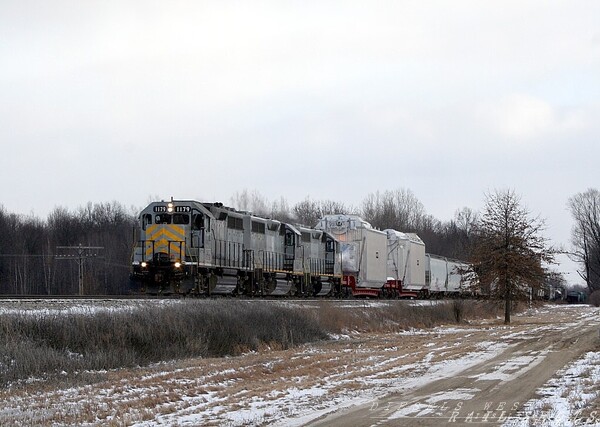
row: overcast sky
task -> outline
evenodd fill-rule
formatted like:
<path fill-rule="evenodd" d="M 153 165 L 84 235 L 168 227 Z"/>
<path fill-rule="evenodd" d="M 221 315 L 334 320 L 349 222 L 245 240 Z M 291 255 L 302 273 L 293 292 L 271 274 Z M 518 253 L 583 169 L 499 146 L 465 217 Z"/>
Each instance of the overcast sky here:
<path fill-rule="evenodd" d="M 482 209 L 485 191 L 514 188 L 531 212 L 547 219 L 547 235 L 556 245 L 569 244 L 572 221 L 566 206 L 568 198 L 600 183 L 600 1 L 578 1 L 280 1 L 0 1 L 0 166 L 2 181 L 0 202 L 7 211 L 44 217 L 57 205 L 74 209 L 89 202 L 117 202 L 142 208 L 153 196 L 229 201 L 237 191 L 257 191 L 271 201 L 284 196 L 291 205 L 308 197 L 317 200 L 330 199 L 357 206 L 371 192 L 405 188 L 411 190 L 433 216 L 445 222 L 460 208 Z M 577 282 L 574 272 L 566 279 Z"/>

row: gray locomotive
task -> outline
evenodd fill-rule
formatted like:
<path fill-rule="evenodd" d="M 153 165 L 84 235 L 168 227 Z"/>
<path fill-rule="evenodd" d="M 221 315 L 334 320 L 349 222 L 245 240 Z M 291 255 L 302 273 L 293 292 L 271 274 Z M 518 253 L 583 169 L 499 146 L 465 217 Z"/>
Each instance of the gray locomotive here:
<path fill-rule="evenodd" d="M 150 203 L 140 214 L 138 238 L 133 253 L 131 278 L 133 290 L 153 294 L 172 294 L 272 296 L 321 296 L 336 295 L 341 292 L 341 260 L 339 244 L 331 234 L 325 231 L 297 226 L 235 210 L 220 203 L 206 203 L 190 200 L 170 200 Z"/>

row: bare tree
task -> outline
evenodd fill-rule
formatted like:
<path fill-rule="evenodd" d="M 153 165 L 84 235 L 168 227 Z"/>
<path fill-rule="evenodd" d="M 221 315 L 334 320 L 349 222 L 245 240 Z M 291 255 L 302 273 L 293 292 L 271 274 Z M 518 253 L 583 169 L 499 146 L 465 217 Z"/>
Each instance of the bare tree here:
<path fill-rule="evenodd" d="M 249 211 L 257 215 L 263 216 L 267 216 L 272 212 L 268 200 L 255 189 L 251 194 L 246 188 L 240 193 L 236 193 L 231 199 L 232 206 L 236 209 L 244 211 Z"/>
<path fill-rule="evenodd" d="M 478 221 L 479 217 L 478 213 L 467 207 L 463 207 L 463 208 L 456 211 L 454 221 L 456 222 L 457 228 L 463 232 L 465 236 L 469 237 Z"/>
<path fill-rule="evenodd" d="M 333 214 L 356 214 L 356 209 L 350 206 L 348 206 L 343 203 L 328 199 L 329 200 L 323 200 L 320 202 L 321 216 Z"/>
<path fill-rule="evenodd" d="M 330 200 L 314 201 L 307 197 L 306 199 L 296 204 L 293 209 L 293 213 L 297 222 L 304 225 L 310 226 L 314 226 L 323 216 L 331 214 L 347 214 L 351 212 L 351 209 L 346 206 L 342 203 Z"/>
<path fill-rule="evenodd" d="M 465 224 L 461 222 L 457 212 L 455 218 L 445 223 L 439 223 L 435 228 L 422 230 L 418 231 L 419 236 L 423 239 L 426 244 L 428 252 L 453 258 L 463 260 L 468 259 L 469 255 L 470 245 L 472 238 L 472 232 L 471 228 L 464 228 Z"/>
<path fill-rule="evenodd" d="M 400 231 L 410 232 L 417 231 L 426 227 L 432 219 L 426 213 L 423 205 L 410 190 L 400 188 L 394 191 L 387 191 L 383 193 L 376 192 L 367 196 L 363 202 L 362 209 L 362 216 L 375 227 L 382 229 L 391 228 Z"/>
<path fill-rule="evenodd" d="M 295 204 L 293 210 L 295 216 L 298 223 L 305 225 L 312 225 L 316 224 L 318 220 L 322 217 L 319 203 L 316 201 L 314 201 L 307 197 L 306 199 L 302 201 Z"/>
<path fill-rule="evenodd" d="M 446 242 L 445 253 L 449 256 L 459 259 L 466 259 L 471 243 L 473 236 L 473 231 L 477 222 L 479 217 L 477 213 L 468 207 L 464 207 L 456 211 L 454 217 L 445 227 L 445 240 Z"/>
<path fill-rule="evenodd" d="M 294 221 L 293 214 L 290 209 L 287 201 L 282 195 L 279 200 L 275 201 L 271 204 L 270 217 L 283 222 L 289 223 Z"/>
<path fill-rule="evenodd" d="M 544 221 L 539 218 L 531 218 L 528 210 L 521 205 L 521 198 L 511 190 L 497 191 L 486 195 L 484 210 L 475 230 L 476 237 L 471 260 L 474 271 L 479 274 L 480 284 L 489 285 L 490 296 L 505 299 L 505 323 L 510 323 L 513 300 L 525 298 L 529 293 L 542 287 L 547 275 L 547 271 L 545 265 L 554 261 L 554 250 L 548 246 L 548 241 L 541 234 L 545 226 Z"/>
<path fill-rule="evenodd" d="M 587 285 L 590 292 L 600 289 L 600 192 L 596 189 L 590 189 L 583 193 L 579 193 L 569 199 L 568 205 L 575 222 L 572 232 L 572 243 L 574 248 L 572 257 L 583 266 L 583 271 L 579 273 Z"/>

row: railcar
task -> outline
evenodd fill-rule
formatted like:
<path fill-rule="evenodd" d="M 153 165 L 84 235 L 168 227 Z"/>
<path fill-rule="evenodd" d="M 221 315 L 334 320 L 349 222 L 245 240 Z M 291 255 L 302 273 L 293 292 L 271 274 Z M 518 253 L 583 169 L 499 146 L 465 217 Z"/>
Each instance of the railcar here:
<path fill-rule="evenodd" d="M 315 228 L 330 233 L 340 242 L 343 284 L 345 290 L 355 296 L 378 296 L 387 280 L 386 270 L 387 258 L 387 238 L 386 233 L 375 229 L 367 222 L 355 215 L 326 215 L 318 223 Z"/>
<path fill-rule="evenodd" d="M 415 233 L 405 233 L 391 229 L 382 231 L 376 230 L 366 221 L 355 215 L 327 215 L 320 220 L 316 227 L 330 232 L 341 243 L 343 285 L 349 295 L 357 297 L 426 298 L 432 296 L 458 296 L 466 289 L 465 275 L 467 264 L 428 254 L 423 241 Z"/>
<path fill-rule="evenodd" d="M 426 282 L 425 278 L 426 274 L 426 262 L 425 243 L 414 233 L 405 233 L 390 229 L 385 230 L 388 240 L 388 280 L 395 280 L 399 282 L 402 289 L 401 297 L 421 297 L 425 296 Z"/>
<path fill-rule="evenodd" d="M 332 235 L 324 231 L 300 227 L 229 208 L 220 203 L 208 203 L 189 200 L 175 200 L 152 202 L 140 213 L 139 220 L 138 237 L 133 251 L 131 279 L 133 291 L 157 294 L 172 294 L 272 296 L 323 296 L 340 293 L 341 269 L 340 245 Z"/>
<path fill-rule="evenodd" d="M 426 254 L 427 264 L 427 270 L 426 281 L 428 284 L 427 288 L 430 294 L 435 295 L 441 294 L 447 291 L 448 283 L 448 268 L 446 258 L 430 254 Z"/>
<path fill-rule="evenodd" d="M 469 266 L 466 263 L 431 254 L 427 254 L 427 274 L 426 278 L 428 293 L 433 296 L 451 296 L 466 295 L 471 292 L 471 285 L 467 271 Z"/>

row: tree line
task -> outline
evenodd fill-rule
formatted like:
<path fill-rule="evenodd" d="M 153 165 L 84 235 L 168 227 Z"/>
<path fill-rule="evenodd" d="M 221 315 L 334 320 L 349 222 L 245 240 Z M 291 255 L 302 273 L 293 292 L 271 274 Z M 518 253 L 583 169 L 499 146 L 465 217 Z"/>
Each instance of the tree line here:
<path fill-rule="evenodd" d="M 591 188 L 586 191 L 575 195 L 569 199 L 568 206 L 571 212 L 574 222 L 572 232 L 572 247 L 571 256 L 580 264 L 582 268 L 579 273 L 581 277 L 585 282 L 590 292 L 600 291 L 600 191 L 596 189 Z"/>
<path fill-rule="evenodd" d="M 9 213 L 0 205 L 0 294 L 65 295 L 78 294 L 79 264 L 77 258 L 59 258 L 59 247 L 95 246 L 104 248 L 98 251 L 97 256 L 84 259 L 82 273 L 86 294 L 119 294 L 125 291 L 129 275 L 129 262 L 133 245 L 132 231 L 136 221 L 136 215 L 117 202 L 107 203 L 90 203 L 73 211 L 60 207 L 55 208 L 44 220 L 32 215 L 25 216 Z M 62 250 L 62 254 L 74 255 L 67 250 Z"/>
<path fill-rule="evenodd" d="M 139 209 L 129 208 L 118 202 L 102 203 L 89 203 L 72 211 L 60 206 L 51 211 L 45 220 L 33 215 L 20 215 L 8 212 L 0 204 L 0 294 L 70 295 L 79 293 L 79 260 L 76 255 L 78 245 L 100 247 L 94 257 L 82 258 L 84 290 L 85 294 L 120 294 L 127 291 L 131 254 L 135 239 L 134 233 Z M 427 214 L 423 205 L 410 190 L 400 189 L 394 191 L 376 192 L 367 196 L 360 207 L 353 207 L 337 201 L 305 199 L 292 206 L 283 198 L 270 202 L 258 192 L 243 191 L 233 196 L 230 201 L 231 207 L 287 222 L 314 226 L 322 216 L 329 214 L 357 214 L 379 229 L 392 228 L 406 232 L 415 232 L 424 240 L 430 252 L 458 259 L 466 259 L 470 231 L 477 215 L 466 207 L 457 212 L 455 218 L 445 223 Z M 70 252 L 65 247 L 74 248 Z"/>
<path fill-rule="evenodd" d="M 478 219 L 478 213 L 467 207 L 459 208 L 452 219 L 448 221 L 442 221 L 427 213 L 424 206 L 411 190 L 401 188 L 396 190 L 378 191 L 367 195 L 359 206 L 353 206 L 333 200 L 314 200 L 308 197 L 290 207 L 284 197 L 271 203 L 258 192 L 250 192 L 246 190 L 233 196 L 230 201 L 233 207 L 286 222 L 297 223 L 309 226 L 315 226 L 321 217 L 331 214 L 352 214 L 360 216 L 375 228 L 380 230 L 391 229 L 411 233 L 417 233 L 426 244 L 428 252 L 456 259 L 466 260 L 469 255 L 473 228 Z"/>
<path fill-rule="evenodd" d="M 234 195 L 230 200 L 231 207 L 282 221 L 314 226 L 322 216 L 329 214 L 357 214 L 380 230 L 389 228 L 418 234 L 425 243 L 428 252 L 473 263 L 481 276 L 498 278 L 500 273 L 493 269 L 502 266 L 503 282 L 494 288 L 506 299 L 508 293 L 517 298 L 515 283 L 541 284 L 544 280 L 562 284 L 562 278 L 542 267 L 546 261 L 551 261 L 554 251 L 541 236 L 543 221 L 530 217 L 529 212 L 522 207 L 520 198 L 510 189 L 486 195 L 486 206 L 481 214 L 467 207 L 456 210 L 453 219 L 442 221 L 427 213 L 424 206 L 410 190 L 400 189 L 368 194 L 359 206 L 352 206 L 333 200 L 314 200 L 309 197 L 291 206 L 284 198 L 271 202 L 259 193 L 245 190 Z M 68 295 L 78 293 L 79 265 L 76 257 L 60 258 L 61 247 L 95 246 L 104 248 L 93 257 L 85 258 L 82 263 L 85 294 L 122 294 L 128 287 L 129 268 L 139 209 L 127 208 L 118 202 L 104 203 L 89 203 L 73 211 L 58 206 L 44 220 L 32 215 L 27 216 L 9 213 L 0 204 L 0 294 L 31 294 Z M 568 202 L 574 219 L 572 256 L 581 262 L 583 278 L 591 291 L 600 289 L 600 192 L 592 189 L 572 197 Z M 527 264 L 532 276 L 523 273 Z"/>

